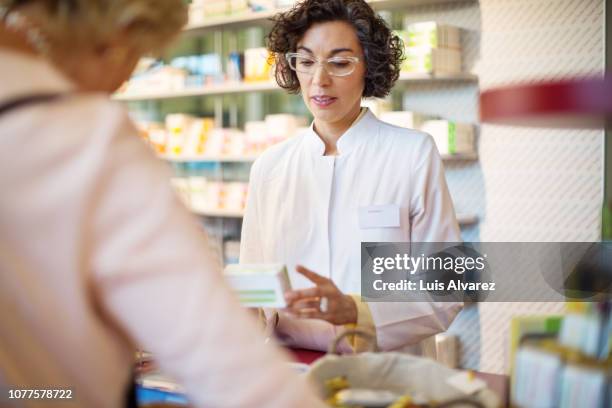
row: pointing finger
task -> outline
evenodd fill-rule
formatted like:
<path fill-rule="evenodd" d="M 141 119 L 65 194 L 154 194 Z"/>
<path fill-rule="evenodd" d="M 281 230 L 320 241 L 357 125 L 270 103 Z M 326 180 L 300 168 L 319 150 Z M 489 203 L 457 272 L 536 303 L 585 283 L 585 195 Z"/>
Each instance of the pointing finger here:
<path fill-rule="evenodd" d="M 300 265 L 296 265 L 296 271 L 307 278 L 308 279 L 312 282 L 318 285 L 328 283 L 329 281 L 330 280 Z"/>

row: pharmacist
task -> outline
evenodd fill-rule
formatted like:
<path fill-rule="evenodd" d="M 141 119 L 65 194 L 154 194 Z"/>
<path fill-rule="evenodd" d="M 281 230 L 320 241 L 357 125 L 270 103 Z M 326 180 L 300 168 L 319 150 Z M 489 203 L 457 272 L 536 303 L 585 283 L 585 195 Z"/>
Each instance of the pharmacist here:
<path fill-rule="evenodd" d="M 287 295 L 288 307 L 268 322 L 276 325 L 276 333 L 292 346 L 325 350 L 334 337 L 347 327 L 356 327 L 374 332 L 380 350 L 408 349 L 422 340 L 446 329 L 461 308 L 458 303 L 364 303 L 360 301 L 361 242 L 458 242 L 460 235 L 440 158 L 431 136 L 417 131 L 396 127 L 379 121 L 369 110 L 361 108 L 362 97 L 386 97 L 399 74 L 403 44 L 363 0 L 308 0 L 279 16 L 268 38 L 268 48 L 277 55 L 276 78 L 280 86 L 292 92 L 300 92 L 314 120 L 309 130 L 266 151 L 252 167 L 241 245 L 241 263 L 281 262 L 287 264 L 294 290 Z M 342 345 L 345 352 L 366 347 L 355 338 Z"/>

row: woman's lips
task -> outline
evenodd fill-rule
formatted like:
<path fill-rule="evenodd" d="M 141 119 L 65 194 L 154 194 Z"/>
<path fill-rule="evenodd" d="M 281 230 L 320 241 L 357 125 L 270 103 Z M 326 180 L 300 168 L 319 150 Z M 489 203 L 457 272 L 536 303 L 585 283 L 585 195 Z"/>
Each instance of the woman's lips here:
<path fill-rule="evenodd" d="M 324 96 L 313 96 L 315 97 L 311 97 L 311 99 L 316 106 L 320 108 L 324 108 L 329 106 L 334 103 L 337 99 L 336 97 Z"/>

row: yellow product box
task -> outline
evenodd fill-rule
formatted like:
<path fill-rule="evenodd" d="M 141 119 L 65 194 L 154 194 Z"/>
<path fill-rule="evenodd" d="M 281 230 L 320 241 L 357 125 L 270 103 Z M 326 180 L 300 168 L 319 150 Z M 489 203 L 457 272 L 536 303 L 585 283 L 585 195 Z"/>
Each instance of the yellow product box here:
<path fill-rule="evenodd" d="M 244 54 L 245 66 L 244 70 L 245 74 L 244 81 L 249 82 L 269 81 L 271 77 L 272 66 L 271 61 L 271 56 L 265 47 L 255 48 L 245 50 Z"/>

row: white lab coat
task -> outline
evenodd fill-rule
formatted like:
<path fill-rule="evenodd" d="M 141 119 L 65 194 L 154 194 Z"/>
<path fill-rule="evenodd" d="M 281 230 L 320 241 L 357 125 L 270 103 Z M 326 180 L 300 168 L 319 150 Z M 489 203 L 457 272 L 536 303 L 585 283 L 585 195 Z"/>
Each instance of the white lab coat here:
<path fill-rule="evenodd" d="M 390 125 L 379 120 L 368 110 L 337 142 L 338 156 L 323 156 L 325 145 L 311 126 L 307 131 L 267 150 L 254 164 L 251 171 L 248 201 L 243 225 L 240 263 L 279 262 L 288 265 L 293 288 L 306 288 L 314 285 L 293 270 L 298 263 L 330 279 L 346 294 L 359 294 L 361 270 L 360 242 L 459 242 L 460 234 L 439 154 L 431 137 L 424 133 Z M 462 306 L 456 303 L 370 303 L 369 308 L 376 332 L 378 347 L 383 350 L 399 350 L 446 329 Z M 342 328 L 320 320 L 292 319 L 282 315 L 278 329 L 279 333 L 297 346 L 324 350 Z M 358 214 L 360 208 L 375 205 L 399 205 L 400 223 L 397 227 L 360 226 Z"/>
<path fill-rule="evenodd" d="M 0 49 L 0 104 L 21 96 L 49 93 L 67 94 L 61 100 L 24 106 L 0 117 L 0 191 L 0 400 L 4 403 L 10 389 L 72 389 L 73 400 L 28 400 L 27 407 L 123 407 L 136 346 L 152 351 L 165 372 L 179 379 L 188 391 L 194 407 L 306 407 L 319 406 L 302 381 L 285 364 L 277 351 L 261 342 L 255 327 L 232 294 L 207 248 L 207 240 L 197 221 L 182 205 L 169 185 L 170 170 L 140 140 L 124 109 L 103 95 L 76 94 L 74 86 L 43 60 Z"/>

